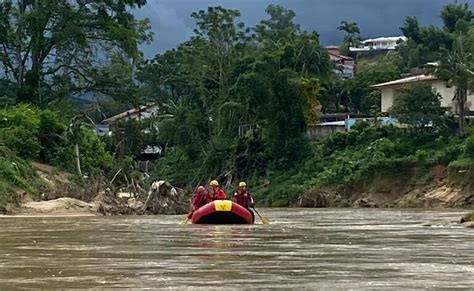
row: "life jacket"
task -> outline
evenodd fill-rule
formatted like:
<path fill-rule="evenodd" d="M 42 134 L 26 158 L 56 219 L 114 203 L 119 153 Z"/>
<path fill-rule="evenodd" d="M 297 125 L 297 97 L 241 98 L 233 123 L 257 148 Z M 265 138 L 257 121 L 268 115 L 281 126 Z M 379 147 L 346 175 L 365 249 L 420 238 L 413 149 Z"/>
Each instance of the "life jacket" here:
<path fill-rule="evenodd" d="M 234 194 L 234 202 L 246 208 L 249 208 L 250 204 L 254 202 L 253 201 L 252 197 L 248 191 L 239 191 Z"/>
<path fill-rule="evenodd" d="M 213 200 L 224 200 L 226 199 L 226 195 L 225 191 L 221 188 L 220 189 L 219 187 L 215 189 L 213 193 Z"/>
<path fill-rule="evenodd" d="M 191 202 L 192 203 L 192 207 L 194 210 L 199 208 L 212 201 L 210 195 L 206 192 L 195 193 L 194 195 Z"/>

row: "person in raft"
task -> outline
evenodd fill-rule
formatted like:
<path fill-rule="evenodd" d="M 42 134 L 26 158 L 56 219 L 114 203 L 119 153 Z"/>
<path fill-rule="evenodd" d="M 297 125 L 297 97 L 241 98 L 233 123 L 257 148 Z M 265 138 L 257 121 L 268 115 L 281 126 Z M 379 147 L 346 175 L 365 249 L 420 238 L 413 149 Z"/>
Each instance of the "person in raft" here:
<path fill-rule="evenodd" d="M 250 210 L 250 208 L 254 206 L 254 202 L 252 197 L 248 190 L 246 182 L 242 181 L 241 181 L 238 186 L 238 191 L 234 193 L 234 202 L 240 205 L 249 210 Z"/>
<path fill-rule="evenodd" d="M 212 186 L 213 194 L 213 200 L 225 200 L 226 198 L 226 194 L 224 190 L 219 186 L 219 182 L 216 180 L 212 180 L 210 183 L 211 188 Z"/>
<path fill-rule="evenodd" d="M 212 197 L 211 196 L 204 186 L 200 185 L 195 191 L 191 200 L 191 210 L 189 214 L 188 213 L 188 218 L 191 218 L 194 212 L 194 211 L 212 201 Z"/>

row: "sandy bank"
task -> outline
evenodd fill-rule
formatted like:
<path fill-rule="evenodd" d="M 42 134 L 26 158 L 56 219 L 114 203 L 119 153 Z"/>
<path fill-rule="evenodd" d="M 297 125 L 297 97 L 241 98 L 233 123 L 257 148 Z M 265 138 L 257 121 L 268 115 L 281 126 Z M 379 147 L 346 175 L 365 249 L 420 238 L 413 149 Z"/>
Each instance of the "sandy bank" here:
<path fill-rule="evenodd" d="M 13 215 L 18 216 L 87 216 L 92 216 L 99 215 L 98 209 L 98 205 L 94 203 L 87 203 L 76 199 L 64 197 L 60 198 L 46 201 L 34 202 L 27 202 L 18 207 L 12 208 L 11 211 Z"/>

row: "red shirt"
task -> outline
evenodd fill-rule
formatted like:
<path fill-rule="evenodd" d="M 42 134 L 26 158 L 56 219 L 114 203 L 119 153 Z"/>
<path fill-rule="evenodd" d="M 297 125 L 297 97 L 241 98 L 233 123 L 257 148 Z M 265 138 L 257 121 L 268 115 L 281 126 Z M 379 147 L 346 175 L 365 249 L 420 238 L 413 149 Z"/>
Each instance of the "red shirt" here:
<path fill-rule="evenodd" d="M 253 199 L 249 192 L 246 190 L 240 190 L 234 194 L 234 202 L 246 208 L 249 208 L 250 204 L 254 203 L 253 202 Z"/>
<path fill-rule="evenodd" d="M 225 200 L 226 198 L 226 194 L 224 190 L 222 188 L 216 187 L 213 191 L 213 199 L 216 200 Z"/>
<path fill-rule="evenodd" d="M 196 193 L 192 198 L 192 202 L 191 200 L 193 210 L 195 210 L 199 208 L 212 201 L 211 197 L 210 196 L 207 192 L 203 193 Z"/>

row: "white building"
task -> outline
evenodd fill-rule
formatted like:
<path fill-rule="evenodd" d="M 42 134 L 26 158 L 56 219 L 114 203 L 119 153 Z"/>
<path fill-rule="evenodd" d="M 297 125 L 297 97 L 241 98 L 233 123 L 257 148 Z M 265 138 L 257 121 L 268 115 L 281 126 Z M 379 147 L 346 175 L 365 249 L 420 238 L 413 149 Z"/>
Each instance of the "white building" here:
<path fill-rule="evenodd" d="M 408 39 L 404 36 L 398 36 L 394 37 L 381 37 L 372 39 L 368 39 L 361 42 L 361 44 L 356 47 L 351 47 L 349 48 L 351 52 L 366 52 L 374 50 L 394 50 L 401 43 L 407 40 Z"/>
<path fill-rule="evenodd" d="M 158 116 L 159 111 L 160 107 L 156 104 L 152 103 L 151 104 L 143 105 L 136 108 L 131 109 L 108 118 L 103 120 L 102 122 L 96 125 L 95 131 L 97 135 L 102 136 L 111 136 L 113 130 L 114 124 L 120 121 L 126 121 L 130 120 L 143 121 Z M 148 132 L 147 128 L 144 132 Z"/>
<path fill-rule="evenodd" d="M 387 112 L 393 104 L 393 102 L 400 90 L 411 83 L 421 82 L 430 84 L 432 89 L 441 96 L 441 106 L 452 112 L 456 112 L 456 104 L 454 97 L 456 88 L 454 86 L 448 87 L 446 82 L 432 75 L 426 75 L 422 74 L 408 77 L 392 81 L 379 84 L 372 86 L 381 90 L 381 112 Z M 468 91 L 466 106 L 470 111 L 474 111 L 474 92 Z"/>
<path fill-rule="evenodd" d="M 118 121 L 123 120 L 131 120 L 129 119 L 138 120 L 143 120 L 151 118 L 157 116 L 157 115 L 159 111 L 159 105 L 152 103 L 153 104 L 142 105 L 137 108 L 134 108 L 124 112 L 118 114 L 108 118 L 102 121 L 102 123 L 108 124 L 112 124 Z"/>

